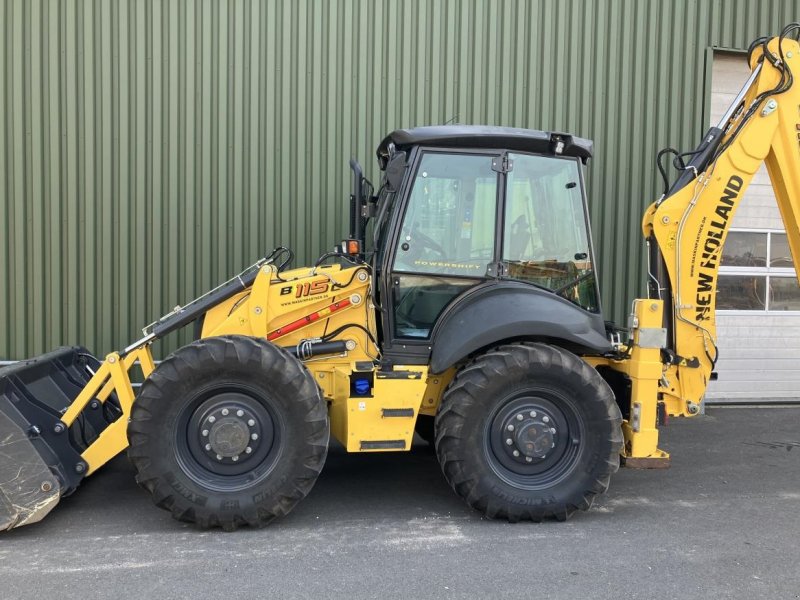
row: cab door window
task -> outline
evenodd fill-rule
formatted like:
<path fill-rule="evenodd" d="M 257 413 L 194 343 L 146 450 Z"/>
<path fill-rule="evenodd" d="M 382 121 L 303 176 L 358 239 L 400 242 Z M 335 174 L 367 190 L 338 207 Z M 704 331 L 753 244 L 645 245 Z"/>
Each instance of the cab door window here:
<path fill-rule="evenodd" d="M 395 254 L 394 271 L 470 277 L 483 277 L 493 259 L 494 251 L 497 187 L 497 173 L 492 170 L 492 158 L 488 156 L 434 153 L 425 153 L 417 170 L 401 229 Z"/>
<path fill-rule="evenodd" d="M 427 339 L 441 313 L 452 300 L 482 280 L 494 258 L 498 175 L 492 168 L 492 157 L 487 155 L 450 154 L 429 152 L 423 155 L 416 172 L 395 250 L 391 281 L 394 324 L 394 335 L 399 338 Z"/>
<path fill-rule="evenodd" d="M 599 310 L 597 287 L 589 244 L 588 223 L 585 212 L 577 161 L 564 158 L 517 154 L 509 154 L 513 167 L 507 176 L 502 259 L 505 273 L 510 278 L 526 281 L 551 290 L 584 308 L 593 311 Z"/>

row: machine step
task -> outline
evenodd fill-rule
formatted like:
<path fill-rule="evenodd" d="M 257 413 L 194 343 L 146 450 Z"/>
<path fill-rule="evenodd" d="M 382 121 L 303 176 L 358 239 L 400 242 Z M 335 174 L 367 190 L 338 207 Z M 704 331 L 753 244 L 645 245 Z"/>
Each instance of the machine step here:
<path fill-rule="evenodd" d="M 413 408 L 382 408 L 382 414 L 383 418 L 414 418 L 415 412 Z"/>
<path fill-rule="evenodd" d="M 360 441 L 360 450 L 406 450 L 406 442 L 403 440 L 387 440 L 365 441 Z"/>

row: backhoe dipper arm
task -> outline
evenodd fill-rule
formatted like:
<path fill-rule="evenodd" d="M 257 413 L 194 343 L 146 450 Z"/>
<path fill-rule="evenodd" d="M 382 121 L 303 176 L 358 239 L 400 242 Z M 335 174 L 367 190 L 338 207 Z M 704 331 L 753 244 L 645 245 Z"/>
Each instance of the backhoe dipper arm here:
<path fill-rule="evenodd" d="M 751 76 L 716 130 L 722 132 L 721 139 L 715 140 L 716 150 L 705 158 L 706 165 L 690 165 L 667 196 L 652 204 L 643 217 L 643 234 L 650 244 L 657 243 L 656 252 L 651 252 L 650 278 L 657 282 L 658 291 L 648 300 L 636 301 L 648 304 L 648 310 L 660 312 L 663 301 L 666 346 L 661 352 L 663 375 L 658 391 L 668 413 L 674 415 L 696 414 L 717 359 L 715 313 L 718 276 L 722 249 L 734 215 L 746 188 L 762 163 L 766 164 L 786 231 L 795 267 L 800 257 L 800 85 L 794 85 L 793 74 L 800 75 L 800 44 L 784 36 L 800 28 L 797 24 L 786 27 L 780 37 L 758 44 L 750 54 Z M 664 262 L 653 266 L 653 256 Z"/>

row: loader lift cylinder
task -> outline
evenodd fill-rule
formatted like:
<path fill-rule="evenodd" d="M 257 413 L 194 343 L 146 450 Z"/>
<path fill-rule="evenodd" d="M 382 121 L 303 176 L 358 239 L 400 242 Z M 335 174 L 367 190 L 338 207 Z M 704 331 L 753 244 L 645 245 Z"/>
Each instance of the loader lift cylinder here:
<path fill-rule="evenodd" d="M 227 300 L 236 294 L 249 288 L 254 282 L 259 271 L 258 268 L 252 268 L 241 275 L 236 277 L 186 306 L 161 319 L 153 325 L 151 333 L 154 339 L 159 339 L 172 332 L 180 329 L 203 315 L 210 309 Z"/>

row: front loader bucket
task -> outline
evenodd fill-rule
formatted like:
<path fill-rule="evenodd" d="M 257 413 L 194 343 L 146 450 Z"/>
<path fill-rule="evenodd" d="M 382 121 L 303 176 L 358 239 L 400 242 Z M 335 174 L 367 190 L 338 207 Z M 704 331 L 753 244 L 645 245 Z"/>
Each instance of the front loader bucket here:
<path fill-rule="evenodd" d="M 0 531 L 39 521 L 58 503 L 61 495 L 61 488 L 57 479 L 30 440 L 27 433 L 5 413 L 0 412 Z"/>
<path fill-rule="evenodd" d="M 33 359 L 0 368 L 0 531 L 39 521 L 57 504 L 61 496 L 73 492 L 85 475 L 87 465 L 80 455 L 108 424 L 118 418 L 121 412 L 113 394 L 103 403 L 95 399 L 68 428 L 60 418 L 98 369 L 99 361 L 82 347 L 68 347 L 58 349 Z"/>

